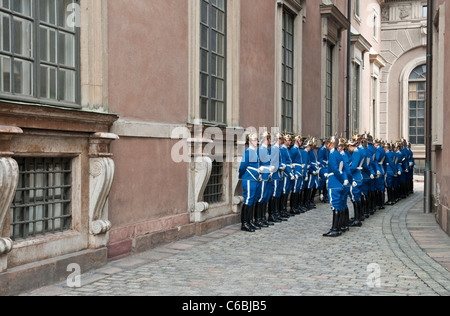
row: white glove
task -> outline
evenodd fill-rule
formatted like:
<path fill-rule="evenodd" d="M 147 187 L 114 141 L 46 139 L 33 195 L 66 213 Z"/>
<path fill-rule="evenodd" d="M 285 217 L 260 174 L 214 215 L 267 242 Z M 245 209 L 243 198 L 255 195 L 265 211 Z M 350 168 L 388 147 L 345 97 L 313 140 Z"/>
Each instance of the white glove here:
<path fill-rule="evenodd" d="M 374 175 L 372 173 L 370 176 L 370 179 L 373 179 L 371 180 L 375 179 Z"/>
<path fill-rule="evenodd" d="M 299 178 L 299 176 L 297 175 L 295 175 L 295 179 L 298 180 Z"/>
<path fill-rule="evenodd" d="M 349 185 L 349 181 L 347 180 L 345 180 L 343 184 L 344 186 L 348 186 Z"/>
<path fill-rule="evenodd" d="M 378 176 L 382 174 L 381 173 L 378 169 L 377 171 L 377 174 Z"/>
<path fill-rule="evenodd" d="M 308 181 L 309 179 L 309 177 L 307 175 L 305 178 L 305 181 Z"/>
<path fill-rule="evenodd" d="M 400 171 L 398 171 L 398 175 L 401 175 L 403 173 Z"/>
<path fill-rule="evenodd" d="M 353 187 L 357 187 L 357 185 L 358 185 L 356 181 L 353 181 L 352 185 Z"/>
<path fill-rule="evenodd" d="M 272 174 L 276 171 L 276 167 L 274 166 L 270 166 L 270 173 L 272 173 Z"/>
<path fill-rule="evenodd" d="M 404 171 L 407 173 L 409 173 L 409 170 L 407 169 Z"/>
<path fill-rule="evenodd" d="M 325 175 L 324 173 L 324 176 L 327 180 L 329 178 L 329 174 L 327 172 Z"/>

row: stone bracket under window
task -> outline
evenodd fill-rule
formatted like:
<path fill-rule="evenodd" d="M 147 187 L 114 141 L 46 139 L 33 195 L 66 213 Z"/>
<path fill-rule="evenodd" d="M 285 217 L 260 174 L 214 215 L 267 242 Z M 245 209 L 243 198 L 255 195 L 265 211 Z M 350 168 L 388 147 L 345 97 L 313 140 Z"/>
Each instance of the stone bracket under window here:
<path fill-rule="evenodd" d="M 9 208 L 14 197 L 18 182 L 19 176 L 19 169 L 16 161 L 11 157 L 13 153 L 11 152 L 10 147 L 11 140 L 14 135 L 22 134 L 23 132 L 20 128 L 9 126 L 0 126 L 0 273 L 5 272 L 7 268 L 7 256 L 13 247 L 13 242 L 10 238 L 9 231 L 9 225 L 7 225 L 7 219 Z"/>
<path fill-rule="evenodd" d="M 110 158 L 111 156 L 109 148 L 111 142 L 119 138 L 117 135 L 109 133 L 96 133 L 91 136 L 89 143 L 90 145 L 89 155 L 90 159 L 90 184 L 89 215 L 90 248 L 97 248 L 106 246 L 107 238 L 106 234 L 109 232 L 112 226 L 105 208 L 106 204 L 112 185 L 114 177 L 115 167 L 114 161 Z"/>

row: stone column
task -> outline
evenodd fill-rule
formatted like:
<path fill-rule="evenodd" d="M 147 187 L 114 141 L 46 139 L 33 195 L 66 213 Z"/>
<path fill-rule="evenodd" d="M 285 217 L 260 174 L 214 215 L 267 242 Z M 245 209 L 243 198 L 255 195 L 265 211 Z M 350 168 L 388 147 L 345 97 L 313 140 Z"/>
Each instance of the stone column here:
<path fill-rule="evenodd" d="M 10 149 L 11 141 L 14 135 L 24 133 L 20 128 L 8 126 L 0 126 L 0 273 L 5 272 L 7 268 L 8 255 L 11 251 L 13 247 L 13 242 L 10 238 L 9 217 L 10 207 L 16 191 L 19 177 L 19 169 L 16 161 L 12 157 L 13 154 Z"/>
<path fill-rule="evenodd" d="M 108 219 L 107 200 L 110 192 L 114 177 L 115 165 L 110 152 L 109 148 L 112 141 L 119 139 L 118 135 L 107 133 L 97 133 L 91 136 L 89 157 L 90 159 L 90 179 L 89 183 L 90 187 L 89 214 L 89 248 L 96 249 L 101 248 L 106 246 L 109 238 L 109 232 L 111 228 L 111 224 Z"/>

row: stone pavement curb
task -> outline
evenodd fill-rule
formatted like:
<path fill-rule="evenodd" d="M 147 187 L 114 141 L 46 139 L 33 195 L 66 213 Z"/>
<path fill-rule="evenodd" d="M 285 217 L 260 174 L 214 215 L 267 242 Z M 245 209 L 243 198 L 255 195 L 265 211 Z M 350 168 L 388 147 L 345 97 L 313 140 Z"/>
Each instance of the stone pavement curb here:
<path fill-rule="evenodd" d="M 450 285 L 450 272 L 441 265 L 426 254 L 419 246 L 416 241 L 412 236 L 407 225 L 407 216 L 413 210 L 418 211 L 423 210 L 423 197 L 417 194 L 414 199 L 405 201 L 403 204 L 391 208 L 383 221 L 383 232 L 388 241 L 393 252 L 403 263 L 416 273 L 417 276 L 426 283 L 434 291 L 440 295 L 449 295 Z M 449 240 L 446 235 L 442 237 L 445 242 Z M 428 215 L 430 218 L 432 215 Z"/>

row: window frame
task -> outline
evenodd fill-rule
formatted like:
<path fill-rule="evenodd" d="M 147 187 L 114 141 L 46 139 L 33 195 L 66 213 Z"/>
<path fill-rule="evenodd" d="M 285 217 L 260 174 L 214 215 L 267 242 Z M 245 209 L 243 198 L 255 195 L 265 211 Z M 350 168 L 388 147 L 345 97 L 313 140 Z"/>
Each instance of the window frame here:
<path fill-rule="evenodd" d="M 69 108 L 81 108 L 81 68 L 80 64 L 81 52 L 80 30 L 79 26 L 75 25 L 73 31 L 58 25 L 53 25 L 41 20 L 40 13 L 40 1 L 36 0 L 31 0 L 31 11 L 33 13 L 29 16 L 24 15 L 13 10 L 11 7 L 8 9 L 1 7 L 0 12 L 12 18 L 9 25 L 10 43 L 10 52 L 1 51 L 0 56 L 8 56 L 11 60 L 11 69 L 13 69 L 14 59 L 26 60 L 32 63 L 32 69 L 33 73 L 31 77 L 32 89 L 32 95 L 17 94 L 14 90 L 14 77 L 10 76 L 10 92 L 6 92 L 0 91 L 0 100 L 7 102 L 23 102 L 35 105 L 45 105 Z M 57 95 L 58 100 L 46 98 L 41 96 L 41 66 L 49 66 L 56 67 L 57 73 L 62 69 L 73 71 L 75 72 L 74 102 L 60 100 L 60 95 Z M 42 41 L 40 40 L 41 32 L 41 26 L 55 30 L 55 37 L 58 38 L 62 31 L 63 32 L 74 36 L 74 67 L 64 65 L 57 60 L 55 63 L 44 61 L 41 55 Z M 15 17 L 28 20 L 32 23 L 33 30 L 31 36 L 32 43 L 31 47 L 32 51 L 32 57 L 26 58 L 14 52 L 14 38 L 13 34 L 14 30 L 13 22 Z M 56 79 L 56 88 L 60 90 L 61 80 Z M 58 55 L 59 47 L 59 39 L 56 39 L 56 50 Z M 80 0 L 73 0 L 73 2 L 79 9 Z"/>
<path fill-rule="evenodd" d="M 412 144 L 416 146 L 421 146 L 425 145 L 425 118 L 426 96 L 426 65 L 422 64 L 413 69 L 410 74 L 408 78 L 408 130 L 409 138 Z M 412 92 L 411 88 L 413 84 L 417 84 L 417 90 L 413 91 Z M 411 97 L 411 93 L 416 93 L 417 97 L 413 100 Z M 418 131 L 419 129 L 423 129 L 424 133 L 419 135 Z M 423 99 L 419 98 L 419 93 L 423 93 L 424 97 Z M 419 110 L 422 110 L 424 115 L 419 117 Z M 418 89 L 421 83 L 425 89 L 422 90 Z M 419 126 L 419 120 L 423 120 L 423 126 Z M 419 109 L 419 104 L 421 102 L 423 103 L 423 107 Z M 413 119 L 417 123 L 413 126 L 411 123 Z M 425 72 L 417 72 L 418 69 L 425 70 Z M 414 116 L 411 115 L 412 111 L 415 111 L 416 115 Z M 417 78 L 413 78 L 413 74 L 418 74 Z M 418 142 L 419 138 L 423 138 L 423 142 Z M 412 135 L 411 131 L 414 129 L 416 133 Z M 415 105 L 413 109 L 411 105 L 414 101 Z"/>
<path fill-rule="evenodd" d="M 294 98 L 295 78 L 295 23 L 296 15 L 290 12 L 287 8 L 283 8 L 282 35 L 282 55 L 281 76 L 282 84 L 281 103 L 282 105 L 281 112 L 282 130 L 285 130 L 290 133 L 294 132 L 294 110 L 295 102 Z M 286 39 L 289 35 L 292 39 L 292 49 L 288 48 Z M 290 70 L 292 75 L 291 82 L 288 82 L 288 74 L 287 70 Z M 287 57 L 290 52 L 292 56 L 291 61 L 291 65 L 288 64 L 288 59 Z M 287 23 L 292 22 L 291 29 L 292 27 L 292 33 L 289 32 Z M 290 91 L 289 95 L 286 94 L 290 86 Z M 289 116 L 288 106 L 291 106 Z M 289 17 L 289 20 L 286 18 Z"/>
<path fill-rule="evenodd" d="M 227 126 L 227 44 L 228 40 L 227 31 L 227 21 L 228 17 L 227 12 L 227 1 L 223 0 L 224 5 L 223 10 L 209 0 L 200 0 L 200 36 L 199 66 L 199 118 L 206 124 L 217 126 Z M 210 22 L 210 17 L 213 10 L 221 10 L 224 14 L 223 26 L 224 30 L 223 32 L 217 29 L 213 29 Z M 222 72 L 224 77 L 220 78 L 217 73 L 214 76 L 211 67 L 213 65 L 212 58 L 213 55 L 224 59 Z M 223 35 L 223 56 L 218 51 L 214 52 L 211 47 L 212 37 L 216 33 Z M 212 85 L 213 79 L 219 80 L 223 81 L 223 89 L 222 94 L 223 100 L 220 100 L 212 97 Z M 216 120 L 219 116 L 216 108 L 214 118 L 212 117 L 213 101 L 219 102 L 223 102 L 223 121 Z M 202 11 L 202 5 L 207 2 L 207 15 L 208 13 L 207 23 L 203 22 Z M 202 44 L 202 29 L 203 27 L 207 29 L 207 43 L 205 48 Z M 206 52 L 207 56 L 206 67 L 207 65 L 207 70 L 203 71 L 202 58 L 202 52 Z M 207 78 L 206 96 L 203 92 L 204 88 L 202 83 L 203 77 Z M 206 110 L 203 109 L 203 102 L 206 101 Z M 216 97 L 218 92 L 216 91 Z"/>
<path fill-rule="evenodd" d="M 326 66 L 325 73 L 326 77 L 325 84 L 325 135 L 329 136 L 333 134 L 333 123 L 334 89 L 334 65 L 335 45 L 330 42 L 326 42 Z"/>

